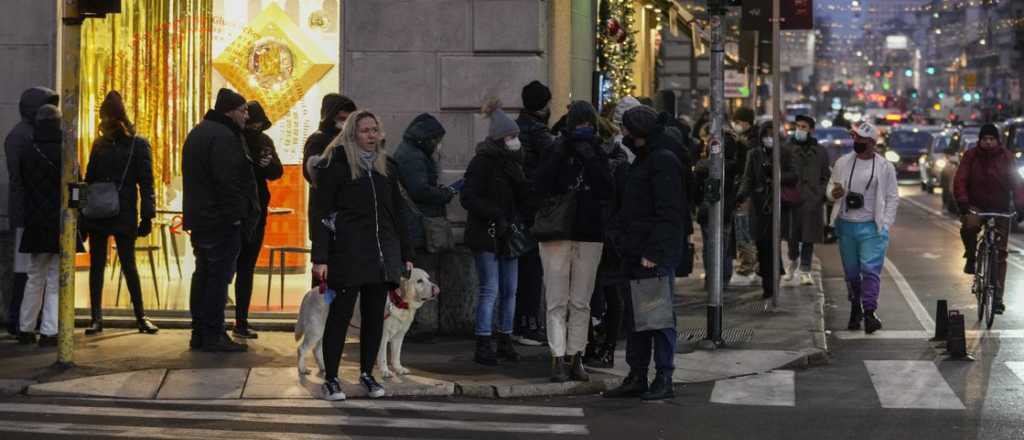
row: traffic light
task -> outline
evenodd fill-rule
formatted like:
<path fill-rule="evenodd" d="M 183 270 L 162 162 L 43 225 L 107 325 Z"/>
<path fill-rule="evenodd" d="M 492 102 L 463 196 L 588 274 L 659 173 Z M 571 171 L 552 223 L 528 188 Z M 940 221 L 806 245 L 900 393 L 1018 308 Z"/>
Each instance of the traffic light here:
<path fill-rule="evenodd" d="M 933 66 L 927 66 L 926 71 L 927 74 L 930 75 L 935 75 L 936 71 L 936 68 Z"/>
<path fill-rule="evenodd" d="M 909 77 L 913 77 L 913 70 L 911 69 L 907 69 L 904 71 L 904 75 L 909 78 Z"/>
<path fill-rule="evenodd" d="M 874 74 L 875 78 L 879 78 L 883 75 L 882 74 L 881 70 L 875 70 Z"/>

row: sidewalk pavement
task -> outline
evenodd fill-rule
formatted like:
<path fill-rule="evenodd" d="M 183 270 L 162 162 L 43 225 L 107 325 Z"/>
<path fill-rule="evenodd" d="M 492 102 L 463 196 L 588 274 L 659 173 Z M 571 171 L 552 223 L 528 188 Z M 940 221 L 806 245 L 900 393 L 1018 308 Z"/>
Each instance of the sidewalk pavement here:
<path fill-rule="evenodd" d="M 56 349 L 17 345 L 11 336 L 0 340 L 0 395 L 18 393 L 36 396 L 63 396 L 147 399 L 214 399 L 319 398 L 322 379 L 314 375 L 299 377 L 296 365 L 296 344 L 291 332 L 261 332 L 258 339 L 249 341 L 249 352 L 228 354 L 189 351 L 187 330 L 164 329 L 157 335 L 143 335 L 130 330 L 109 329 L 101 336 L 85 337 L 80 329 L 76 334 L 75 368 L 62 370 L 55 367 Z M 828 361 L 823 318 L 824 297 L 819 272 L 815 272 L 816 287 L 783 287 L 776 311 L 764 312 L 759 287 L 732 288 L 725 290 L 725 335 L 728 346 L 712 351 L 695 350 L 696 343 L 702 339 L 707 306 L 699 275 L 679 281 L 676 299 L 680 337 L 676 357 L 675 383 L 680 384 L 706 382 L 790 367 L 804 367 Z M 517 347 L 524 358 L 517 364 L 486 367 L 473 363 L 473 341 L 461 338 L 438 338 L 435 343 L 404 344 L 403 363 L 412 373 L 399 378 L 381 379 L 390 396 L 463 396 L 493 398 L 593 394 L 617 385 L 627 372 L 624 357 L 624 344 L 620 342 L 614 369 L 593 371 L 591 382 L 549 383 L 549 356 L 546 347 Z M 365 397 L 365 391 L 358 384 L 358 340 L 350 340 L 343 357 L 341 377 L 348 397 Z M 308 361 L 315 374 L 316 366 L 310 354 Z"/>

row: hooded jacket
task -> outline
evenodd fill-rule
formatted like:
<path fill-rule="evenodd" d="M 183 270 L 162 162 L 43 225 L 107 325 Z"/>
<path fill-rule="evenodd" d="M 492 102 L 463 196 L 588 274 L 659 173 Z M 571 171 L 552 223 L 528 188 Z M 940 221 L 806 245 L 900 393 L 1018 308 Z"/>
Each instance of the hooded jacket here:
<path fill-rule="evenodd" d="M 54 119 L 41 119 L 35 123 L 33 134 L 34 143 L 22 155 L 19 165 L 25 189 L 22 208 L 25 221 L 25 228 L 20 247 L 19 252 L 32 254 L 59 253 L 61 193 L 61 163 L 62 135 L 59 115 Z M 54 114 L 60 115 L 54 107 L 44 107 L 41 114 L 48 108 L 53 110 Z"/>
<path fill-rule="evenodd" d="M 40 107 L 46 104 L 58 105 L 59 97 L 55 91 L 44 87 L 34 87 L 24 91 L 21 96 L 19 104 L 20 121 L 14 126 L 5 139 L 6 171 L 9 179 L 0 179 L 0 183 L 8 183 L 8 188 L 0 187 L 0 230 L 7 230 L 3 217 L 9 216 L 9 228 L 19 228 L 24 227 L 25 221 L 22 209 L 22 198 L 25 190 L 21 175 L 20 159 L 32 146 L 36 113 Z"/>
<path fill-rule="evenodd" d="M 511 152 L 503 145 L 493 140 L 488 139 L 477 145 L 476 154 L 467 168 L 465 175 L 465 183 L 461 196 L 461 204 L 467 211 L 467 221 L 465 235 L 465 244 L 471 249 L 477 252 L 496 252 L 496 237 L 501 237 L 507 230 L 509 224 L 523 219 L 522 209 L 528 203 L 529 193 L 529 186 L 522 168 L 520 155 Z"/>
<path fill-rule="evenodd" d="M 247 124 L 261 123 L 262 127 L 256 131 L 247 127 L 244 131 L 247 149 L 256 183 L 263 217 L 266 216 L 271 194 L 267 182 L 280 179 L 283 175 L 283 166 L 280 160 L 273 141 L 264 131 L 270 128 L 272 124 L 261 105 L 255 101 L 251 101 L 248 105 L 249 119 Z M 259 163 L 264 156 L 270 157 L 270 163 L 264 168 Z"/>
<path fill-rule="evenodd" d="M 318 130 L 308 137 L 303 150 L 303 171 L 304 177 L 309 184 L 313 183 L 305 165 L 310 157 L 322 154 L 328 144 L 342 131 L 335 126 L 335 119 L 339 113 L 348 108 L 354 108 L 354 103 L 346 97 L 338 94 L 327 94 L 323 100 L 321 110 L 321 118 Z"/>
<path fill-rule="evenodd" d="M 1000 145 L 996 150 L 987 151 L 980 147 L 972 148 L 965 153 L 957 170 L 954 183 L 954 195 L 959 206 L 976 208 L 984 212 L 1009 212 L 1011 200 L 1015 205 L 1017 210 L 1024 212 L 1024 186 L 1016 169 L 1016 159 L 1010 150 Z"/>
<path fill-rule="evenodd" d="M 111 182 L 120 186 L 119 197 L 119 214 L 115 217 L 107 219 L 90 219 L 83 216 L 81 220 L 83 230 L 91 233 L 118 234 L 135 237 L 140 219 L 146 221 L 155 217 L 155 195 L 151 145 L 145 138 L 138 136 L 109 135 L 96 139 L 91 150 L 85 178 L 86 183 Z"/>
<path fill-rule="evenodd" d="M 438 144 L 431 142 L 444 136 L 445 131 L 442 125 L 434 116 L 425 113 L 416 117 L 405 130 L 402 141 L 394 153 L 393 158 L 397 166 L 401 183 L 407 192 L 409 197 L 424 217 L 445 217 L 447 205 L 455 195 L 452 191 L 438 185 L 439 169 L 433 157 Z M 415 246 L 422 247 L 426 244 L 424 227 L 418 216 L 410 210 L 406 218 L 410 220 L 406 223 Z"/>

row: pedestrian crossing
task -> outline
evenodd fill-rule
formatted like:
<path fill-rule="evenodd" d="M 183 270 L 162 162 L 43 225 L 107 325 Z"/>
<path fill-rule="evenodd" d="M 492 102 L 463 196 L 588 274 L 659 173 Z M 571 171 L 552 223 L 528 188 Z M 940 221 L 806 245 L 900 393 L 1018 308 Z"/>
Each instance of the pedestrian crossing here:
<path fill-rule="evenodd" d="M 492 438 L 528 437 L 537 438 L 585 437 L 591 433 L 583 422 L 583 408 L 514 405 L 455 403 L 443 401 L 357 400 L 337 402 L 304 399 L 232 400 L 208 400 L 198 401 L 176 400 L 74 399 L 22 399 L 14 401 L 0 401 L 0 438 L 18 438 L 15 433 L 30 433 L 74 438 L 99 437 L 144 439 L 181 439 L 186 438 L 279 440 L 283 438 L 316 440 L 339 439 L 357 439 L 450 438 L 453 434 L 465 438 L 487 437 Z"/>

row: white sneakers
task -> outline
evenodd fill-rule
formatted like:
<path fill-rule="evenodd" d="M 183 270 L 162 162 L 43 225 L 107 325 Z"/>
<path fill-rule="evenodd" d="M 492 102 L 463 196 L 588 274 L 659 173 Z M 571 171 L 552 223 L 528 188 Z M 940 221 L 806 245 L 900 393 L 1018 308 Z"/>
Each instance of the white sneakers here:
<path fill-rule="evenodd" d="M 742 275 L 738 273 L 734 273 L 731 279 L 729 284 L 732 286 L 743 287 L 759 285 L 761 280 L 761 278 L 755 273 L 750 274 L 752 275 L 746 276 Z"/>
<path fill-rule="evenodd" d="M 790 261 L 785 275 L 783 276 L 783 280 L 788 281 L 792 281 L 796 275 L 799 270 L 799 261 Z"/>
<path fill-rule="evenodd" d="M 328 401 L 342 401 L 346 400 L 346 395 L 342 391 L 340 382 L 337 378 L 327 379 L 323 385 L 324 395 L 324 399 Z"/>

